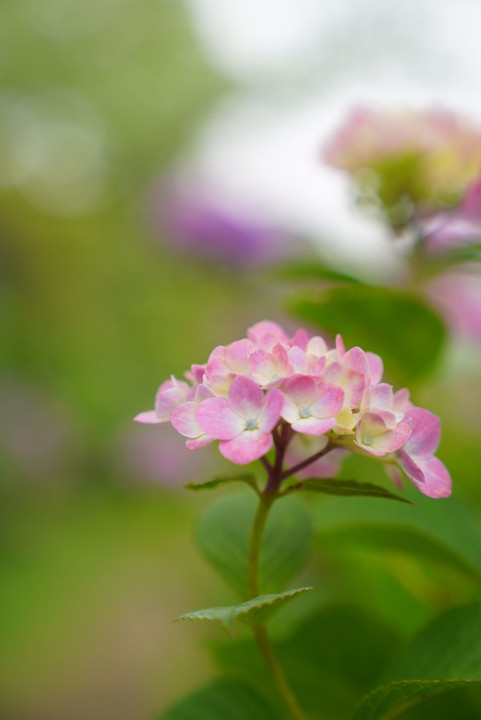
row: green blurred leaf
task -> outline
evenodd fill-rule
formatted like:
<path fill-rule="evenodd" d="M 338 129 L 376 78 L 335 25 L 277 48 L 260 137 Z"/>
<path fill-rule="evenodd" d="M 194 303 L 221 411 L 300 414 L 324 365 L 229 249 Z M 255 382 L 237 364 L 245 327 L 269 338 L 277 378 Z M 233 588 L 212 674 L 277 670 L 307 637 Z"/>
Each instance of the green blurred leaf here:
<path fill-rule="evenodd" d="M 306 279 L 332 281 L 349 283 L 362 284 L 361 280 L 352 275 L 331 267 L 319 261 L 314 260 L 312 261 L 300 261 L 287 263 L 275 269 L 274 274 L 276 278 L 290 280 L 302 280 Z"/>
<path fill-rule="evenodd" d="M 329 546 L 339 548 L 349 546 L 359 548 L 371 548 L 377 552 L 386 553 L 399 553 L 415 557 L 419 560 L 424 560 L 441 565 L 447 565 L 481 583 L 481 574 L 466 561 L 462 556 L 455 552 L 442 542 L 419 529 L 412 528 L 408 526 L 393 526 L 388 523 L 376 525 L 372 525 L 360 523 L 353 527 L 346 527 L 324 533 L 321 532 L 320 540 L 324 547 Z"/>
<path fill-rule="evenodd" d="M 238 474 L 236 475 L 219 477 L 202 483 L 197 483 L 191 482 L 184 485 L 185 489 L 192 491 L 200 491 L 216 489 L 219 486 L 236 482 L 242 482 L 247 484 L 257 491 L 257 485 L 255 476 L 252 474 Z"/>
<path fill-rule="evenodd" d="M 370 483 L 350 480 L 331 478 L 309 478 L 304 481 L 289 487 L 286 491 L 303 490 L 341 496 L 374 497 L 396 500 L 405 503 L 412 504 L 410 500 L 394 493 L 381 486 Z"/>
<path fill-rule="evenodd" d="M 347 346 L 360 345 L 364 350 L 380 353 L 388 373 L 400 385 L 423 376 L 431 370 L 440 356 L 446 336 L 445 326 L 435 311 L 419 296 L 397 289 L 367 286 L 331 287 L 318 295 L 295 299 L 290 305 L 297 316 L 332 334 L 341 333 Z"/>
<path fill-rule="evenodd" d="M 318 527 L 317 538 L 319 547 L 339 551 L 346 547 L 367 548 L 382 553 L 401 553 L 421 561 L 456 570 L 476 583 L 481 583 L 481 528 L 478 516 L 454 497 L 437 502 L 419 495 L 414 506 L 408 509 L 398 504 L 379 505 L 360 498 L 355 507 L 334 498 L 328 498 L 314 509 Z"/>
<path fill-rule="evenodd" d="M 306 619 L 287 637 L 274 642 L 277 655 L 292 689 L 310 718 L 322 720 L 345 720 L 350 717 L 365 693 L 381 680 L 386 666 L 399 647 L 399 640 L 395 631 L 371 613 L 349 605 L 324 607 Z M 219 664 L 247 678 L 254 678 L 267 682 L 267 676 L 257 649 L 253 641 L 239 640 L 235 642 L 215 642 L 212 649 Z"/>
<path fill-rule="evenodd" d="M 250 717 L 254 720 L 280 720 L 283 716 L 281 711 L 267 700 L 256 688 L 244 682 L 231 678 L 222 678 L 215 681 L 206 687 L 193 693 L 175 705 L 165 713 L 159 716 L 157 720 L 245 720 Z"/>
<path fill-rule="evenodd" d="M 233 495 L 221 499 L 209 506 L 199 522 L 196 535 L 199 546 L 205 557 L 219 573 L 227 584 L 242 598 L 248 597 L 246 582 L 247 568 L 247 552 L 250 534 L 257 505 L 257 499 L 252 495 Z M 261 551 L 260 568 L 261 587 L 263 592 L 274 592 L 284 587 L 302 568 L 307 558 L 312 534 L 312 527 L 309 515 L 302 504 L 294 498 L 288 498 L 281 502 L 275 503 L 267 520 Z"/>
<path fill-rule="evenodd" d="M 240 619 L 244 622 L 250 625 L 261 624 L 266 622 L 282 607 L 287 604 L 295 597 L 313 588 L 304 586 L 303 588 L 294 589 L 283 593 L 264 595 L 251 599 L 237 606 L 219 607 L 196 611 L 181 615 L 174 622 L 182 620 L 212 620 L 219 621 L 230 632 L 234 631 L 236 619 Z"/>
<path fill-rule="evenodd" d="M 388 677 L 391 681 L 380 687 L 365 697 L 354 715 L 354 720 L 392 720 L 407 708 L 435 694 L 457 687 L 470 685 L 481 680 L 481 603 L 468 606 L 456 608 L 445 613 L 416 636 L 389 671 Z"/>

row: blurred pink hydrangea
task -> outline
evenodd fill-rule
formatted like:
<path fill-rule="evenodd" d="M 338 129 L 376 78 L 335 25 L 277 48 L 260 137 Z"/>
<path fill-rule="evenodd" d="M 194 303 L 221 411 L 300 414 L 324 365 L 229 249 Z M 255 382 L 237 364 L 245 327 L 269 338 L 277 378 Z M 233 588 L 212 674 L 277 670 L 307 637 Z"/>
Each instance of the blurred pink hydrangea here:
<path fill-rule="evenodd" d="M 481 170 L 481 131 L 464 120 L 447 111 L 436 109 L 421 111 L 379 111 L 363 108 L 353 110 L 344 125 L 329 139 L 324 148 L 323 158 L 327 164 L 347 171 L 353 176 L 361 196 L 370 197 L 380 203 L 393 225 L 405 225 L 416 214 L 428 213 L 439 208 L 457 205 L 467 188 Z"/>
<path fill-rule="evenodd" d="M 194 450 L 218 440 L 220 453 L 234 464 L 243 465 L 265 457 L 275 443 L 279 441 L 279 431 L 292 440 L 306 436 L 311 445 L 317 441 L 318 450 L 329 447 L 320 467 L 320 473 L 336 472 L 343 454 L 347 451 L 368 455 L 396 468 L 395 481 L 399 482 L 399 466 L 422 493 L 432 498 L 447 497 L 451 492 L 451 479 L 446 468 L 434 455 L 440 436 L 439 419 L 427 411 L 413 406 L 406 389 L 395 392 L 391 386 L 382 381 L 383 365 L 380 357 L 356 347 L 346 350 L 341 337 L 337 337 L 335 347 L 330 348 L 322 337 L 310 337 L 305 330 L 299 330 L 290 338 L 278 324 L 263 320 L 250 328 L 245 338 L 214 349 L 204 365 L 194 365 L 185 373 L 186 381 L 172 377 L 160 386 L 153 410 L 141 413 L 134 418 L 139 422 L 154 424 L 169 422 L 186 439 L 187 448 Z M 300 447 L 293 444 L 293 454 L 299 453 Z"/>
<path fill-rule="evenodd" d="M 437 213 L 423 221 L 424 235 L 424 245 L 428 252 L 443 252 L 455 247 L 476 243 L 481 245 L 481 173 L 468 187 L 460 205 L 453 209 Z"/>

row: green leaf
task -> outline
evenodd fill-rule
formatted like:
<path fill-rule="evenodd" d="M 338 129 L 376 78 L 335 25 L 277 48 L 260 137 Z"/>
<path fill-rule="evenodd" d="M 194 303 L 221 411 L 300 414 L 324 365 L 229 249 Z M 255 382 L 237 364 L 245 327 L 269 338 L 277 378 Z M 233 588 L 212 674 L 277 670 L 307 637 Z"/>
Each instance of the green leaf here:
<path fill-rule="evenodd" d="M 223 476 L 201 483 L 197 483 L 191 482 L 184 485 L 185 489 L 196 492 L 215 489 L 220 486 L 236 482 L 241 482 L 247 484 L 257 491 L 257 485 L 255 476 L 252 474 L 237 474 L 230 476 Z"/>
<path fill-rule="evenodd" d="M 253 495 L 242 494 L 222 498 L 208 507 L 198 524 L 196 538 L 202 553 L 230 587 L 242 598 L 248 597 L 246 580 L 247 572 L 247 552 L 250 534 L 258 501 Z M 307 559 L 312 535 L 312 527 L 309 515 L 302 504 L 295 498 L 287 498 L 282 501 L 274 504 L 268 517 L 261 550 L 260 567 L 260 576 L 262 592 L 275 592 L 286 586 L 301 569 Z"/>
<path fill-rule="evenodd" d="M 481 604 L 477 603 L 469 606 L 455 608 L 445 613 L 418 634 L 390 669 L 387 676 L 390 681 L 369 694 L 360 704 L 354 716 L 354 720 L 392 720 L 407 708 L 435 694 L 461 686 L 466 686 L 481 682 Z"/>
<path fill-rule="evenodd" d="M 423 376 L 431 370 L 437 361 L 444 345 L 446 334 L 444 323 L 435 311 L 420 296 L 398 289 L 367 286 L 331 287 L 311 297 L 297 299 L 291 304 L 293 310 L 299 317 L 332 334 L 341 333 L 347 346 L 360 345 L 364 350 L 379 353 L 383 359 L 388 375 L 401 384 Z"/>
<path fill-rule="evenodd" d="M 350 480 L 331 478 L 326 479 L 322 478 L 309 478 L 304 481 L 289 487 L 286 491 L 303 490 L 341 496 L 374 497 L 396 500 L 405 503 L 412 504 L 410 500 L 394 493 L 381 486 L 370 483 Z"/>
<path fill-rule="evenodd" d="M 206 687 L 193 693 L 176 704 L 165 713 L 158 717 L 157 720 L 243 720 L 250 718 L 257 720 L 279 720 L 283 717 L 278 708 L 272 704 L 253 686 L 245 682 L 232 678 L 222 678 L 215 681 Z"/>
<path fill-rule="evenodd" d="M 286 637 L 274 641 L 276 653 L 292 689 L 310 718 L 344 720 L 351 716 L 364 694 L 381 681 L 386 665 L 398 651 L 399 641 L 396 631 L 377 618 L 370 612 L 348 605 L 330 606 L 322 608 L 306 618 Z M 219 664 L 243 677 L 268 682 L 267 676 L 255 642 L 243 639 L 235 641 L 217 641 L 212 648 Z"/>
<path fill-rule="evenodd" d="M 310 261 L 301 261 L 289 263 L 276 268 L 274 272 L 276 278 L 290 280 L 302 280 L 306 279 L 334 281 L 348 283 L 362 284 L 361 280 L 352 275 L 336 269 L 316 260 Z"/>
<path fill-rule="evenodd" d="M 366 697 L 356 711 L 353 720 L 392 720 L 397 717 L 403 712 L 417 703 L 427 699 L 442 692 L 465 686 L 472 685 L 474 681 L 462 680 L 441 680 L 437 681 L 405 680 L 390 683 L 376 690 Z"/>
<path fill-rule="evenodd" d="M 230 632 L 234 632 L 236 620 L 240 619 L 244 622 L 250 625 L 262 624 L 266 622 L 280 609 L 298 595 L 302 594 L 313 588 L 310 587 L 304 587 L 276 594 L 263 595 L 249 600 L 236 606 L 220 607 L 211 608 L 192 612 L 179 616 L 174 622 L 181 620 L 212 620 L 219 621 Z"/>
<path fill-rule="evenodd" d="M 318 546 L 323 549 L 327 547 L 337 552 L 347 547 L 372 549 L 377 553 L 399 553 L 413 557 L 418 561 L 456 571 L 477 584 L 481 582 L 481 526 L 477 514 L 458 499 L 453 497 L 442 501 L 434 501 L 418 494 L 415 505 L 408 509 L 396 502 L 387 506 L 360 499 L 354 506 L 335 498 L 327 498 L 313 509 L 318 527 L 317 534 Z"/>

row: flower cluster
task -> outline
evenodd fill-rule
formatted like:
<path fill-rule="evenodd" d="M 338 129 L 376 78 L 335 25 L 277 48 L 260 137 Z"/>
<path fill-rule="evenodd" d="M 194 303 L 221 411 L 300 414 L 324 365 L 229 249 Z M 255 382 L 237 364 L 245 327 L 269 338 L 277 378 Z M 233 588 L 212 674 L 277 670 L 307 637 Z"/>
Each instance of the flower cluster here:
<path fill-rule="evenodd" d="M 173 377 L 162 384 L 157 393 L 154 410 L 141 413 L 134 420 L 145 423 L 170 422 L 179 433 L 187 438 L 186 446 L 193 451 L 218 439 L 221 454 L 235 464 L 243 465 L 264 457 L 281 436 L 290 440 L 303 435 L 336 455 L 330 469 L 335 470 L 339 457 L 348 450 L 375 457 L 388 464 L 394 482 L 401 483 L 400 467 L 420 491 L 431 497 L 445 497 L 450 494 L 451 480 L 448 471 L 434 455 L 440 439 L 440 420 L 429 411 L 413 406 L 405 389 L 394 392 L 392 386 L 382 381 L 383 365 L 380 357 L 355 346 L 347 351 L 339 335 L 334 348 L 329 348 L 322 336 L 311 337 L 302 329 L 290 338 L 281 327 L 271 321 L 262 321 L 250 328 L 246 338 L 214 349 L 205 365 L 192 365 L 182 381 Z"/>
<path fill-rule="evenodd" d="M 441 207 L 455 205 L 459 202 L 467 187 L 479 173 L 481 166 L 481 132 L 463 120 L 446 111 L 436 110 L 421 112 L 398 111 L 382 112 L 361 108 L 353 111 L 347 121 L 328 142 L 324 149 L 323 158 L 331 166 L 346 170 L 353 175 L 362 195 L 376 196 L 387 211 L 394 224 L 403 224 L 414 210 L 428 213 Z"/>

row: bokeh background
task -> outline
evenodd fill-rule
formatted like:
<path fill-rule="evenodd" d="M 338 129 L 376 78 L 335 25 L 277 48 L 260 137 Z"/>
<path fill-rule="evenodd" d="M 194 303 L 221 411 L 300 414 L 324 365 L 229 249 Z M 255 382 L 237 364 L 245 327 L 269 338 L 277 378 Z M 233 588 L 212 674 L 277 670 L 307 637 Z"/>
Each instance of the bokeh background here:
<path fill-rule="evenodd" d="M 192 455 L 169 429 L 133 425 L 132 416 L 151 406 L 157 385 L 172 373 L 179 375 L 193 362 L 203 362 L 213 346 L 244 336 L 245 328 L 266 316 L 295 327 L 284 307 L 289 288 L 273 279 L 272 266 L 289 257 L 318 257 L 371 279 L 398 277 L 402 263 L 381 225 L 354 207 L 346 179 L 320 162 L 320 146 L 353 105 L 364 104 L 448 108 L 480 124 L 481 8 L 475 0 L 390 3 L 344 0 L 334 6 L 312 0 L 251 0 L 239 3 L 216 0 L 3 0 L 0 27 L 0 231 L 1 366 L 0 371 L 1 574 L 0 715 L 7 720 L 145 719 L 215 674 L 215 665 L 203 645 L 221 633 L 170 624 L 178 613 L 232 599 L 195 548 L 192 529 L 206 499 L 185 493 L 182 483 L 226 468 L 211 447 Z M 372 591 L 358 594 L 360 604 L 389 603 L 382 613 L 408 636 L 437 610 L 476 596 L 469 583 L 398 555 L 381 559 L 371 550 L 349 550 L 332 566 L 324 562 L 322 602 L 346 598 L 370 576 Z M 481 362 L 475 338 L 453 338 L 430 380 L 415 388 L 415 400 L 442 415 L 444 431 L 441 455 L 452 471 L 456 497 L 472 514 L 472 538 L 479 538 Z M 448 512 L 432 524 L 450 524 Z M 369 477 L 370 470 L 360 463 L 359 475 Z"/>

